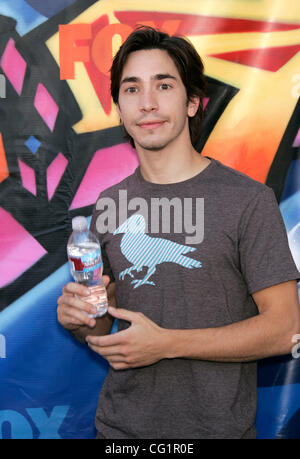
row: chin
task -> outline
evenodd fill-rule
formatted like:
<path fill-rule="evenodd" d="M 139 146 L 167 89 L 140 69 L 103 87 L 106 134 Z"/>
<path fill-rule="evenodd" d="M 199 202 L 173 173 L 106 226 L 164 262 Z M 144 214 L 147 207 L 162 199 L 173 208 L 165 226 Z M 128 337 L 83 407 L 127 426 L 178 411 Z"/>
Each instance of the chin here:
<path fill-rule="evenodd" d="M 145 146 L 141 145 L 144 150 L 151 151 L 159 151 L 163 149 L 166 145 L 164 144 L 162 145 L 152 145 L 148 146 L 150 145 Z"/>
<path fill-rule="evenodd" d="M 152 142 L 141 142 L 137 141 L 136 143 L 145 150 L 152 151 L 157 151 L 161 150 L 167 146 L 169 142 L 163 141 L 165 142 L 160 141 Z"/>

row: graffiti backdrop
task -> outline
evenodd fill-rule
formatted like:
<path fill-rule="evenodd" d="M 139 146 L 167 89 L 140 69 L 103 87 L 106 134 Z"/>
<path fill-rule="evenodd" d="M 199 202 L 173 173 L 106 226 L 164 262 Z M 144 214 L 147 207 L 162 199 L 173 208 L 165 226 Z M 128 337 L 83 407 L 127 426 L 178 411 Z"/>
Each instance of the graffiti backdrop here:
<path fill-rule="evenodd" d="M 71 219 L 77 215 L 91 216 L 93 204 L 101 191 L 132 173 L 138 164 L 136 153 L 123 139 L 118 117 L 111 100 L 109 90 L 109 72 L 112 56 L 137 24 L 150 25 L 168 33 L 186 35 L 203 58 L 207 83 L 203 129 L 196 145 L 198 151 L 265 183 L 274 189 L 287 229 L 292 252 L 299 270 L 300 264 L 300 107 L 299 6 L 295 0 L 227 0 L 153 1 L 121 0 L 51 0 L 0 0 L 0 248 L 1 252 L 0 347 L 0 438 L 93 438 L 95 434 L 93 423 L 98 394 L 107 372 L 105 360 L 74 340 L 56 322 L 56 302 L 62 287 L 70 278 L 66 261 L 66 243 L 71 230 Z M 259 361 L 259 400 L 256 424 L 259 438 L 300 438 L 300 363 L 295 342 L 295 354 Z"/>

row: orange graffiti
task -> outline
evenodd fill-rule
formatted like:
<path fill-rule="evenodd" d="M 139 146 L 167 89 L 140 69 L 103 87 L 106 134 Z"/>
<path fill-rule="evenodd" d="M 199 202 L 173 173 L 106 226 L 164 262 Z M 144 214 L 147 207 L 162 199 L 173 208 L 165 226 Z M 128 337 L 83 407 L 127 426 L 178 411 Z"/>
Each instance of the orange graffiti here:
<path fill-rule="evenodd" d="M 90 39 L 92 34 L 90 24 L 72 24 L 68 25 L 59 25 L 59 32 L 60 44 L 59 49 L 60 71 L 60 79 L 75 79 L 74 64 L 76 62 L 89 62 L 90 57 L 89 52 L 89 46 L 75 46 L 75 40 Z"/>
<path fill-rule="evenodd" d="M 1 132 L 0 135 L 0 182 L 1 182 L 6 179 L 9 175 L 9 173 L 6 158 L 3 142 Z"/>
<path fill-rule="evenodd" d="M 92 24 L 79 24 L 59 25 L 59 45 L 60 77 L 61 80 L 68 79 L 74 80 L 75 76 L 74 66 L 75 62 L 90 62 L 90 56 L 92 57 L 92 61 L 99 71 L 105 75 L 109 74 L 113 56 L 112 44 L 114 36 L 119 35 L 123 43 L 134 28 L 122 23 L 109 24 L 99 31 L 92 38 Z M 181 20 L 165 20 L 160 29 L 170 35 L 174 35 L 180 26 Z M 156 27 L 154 21 L 145 21 L 144 25 Z M 78 44 L 78 40 L 87 40 L 91 41 L 88 45 Z"/>
<path fill-rule="evenodd" d="M 130 26 L 123 24 L 111 24 L 113 25 L 108 25 L 98 32 L 93 41 L 91 48 L 91 53 L 93 61 L 98 70 L 107 76 L 109 74 L 112 62 L 112 57 L 113 53 L 112 46 L 113 37 L 117 35 L 121 36 L 122 44 L 127 38 L 132 31 L 132 29 Z"/>

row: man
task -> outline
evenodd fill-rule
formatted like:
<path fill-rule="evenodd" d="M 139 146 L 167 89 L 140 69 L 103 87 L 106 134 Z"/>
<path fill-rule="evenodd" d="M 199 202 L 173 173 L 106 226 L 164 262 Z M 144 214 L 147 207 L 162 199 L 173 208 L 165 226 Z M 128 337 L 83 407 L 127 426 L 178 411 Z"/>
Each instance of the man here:
<path fill-rule="evenodd" d="M 132 33 L 117 53 L 111 71 L 111 91 L 124 127 L 138 154 L 140 165 L 134 174 L 102 193 L 95 207 L 91 228 L 99 237 L 103 251 L 105 280 L 112 305 L 107 316 L 94 320 L 87 315 L 94 310 L 87 301 L 89 292 L 82 286 L 71 283 L 64 287 L 63 294 L 58 301 L 58 321 L 76 337 L 110 362 L 110 370 L 101 391 L 95 422 L 99 438 L 255 438 L 256 390 L 256 359 L 291 352 L 293 334 L 299 333 L 299 308 L 296 281 L 300 277 L 290 253 L 282 220 L 272 189 L 214 160 L 199 155 L 192 145 L 198 135 L 202 117 L 203 67 L 200 57 L 186 40 L 143 27 Z M 131 200 L 130 213 L 115 229 L 103 231 L 105 218 L 109 216 L 103 205 L 109 199 L 116 203 L 117 222 L 124 209 L 118 203 L 121 190 Z M 164 198 L 182 205 L 170 215 L 169 230 L 164 231 L 165 217 L 151 214 L 155 200 Z M 197 222 L 193 232 L 201 231 L 193 241 L 187 218 Z M 118 319 L 119 332 L 109 335 L 114 318 Z M 185 216 L 185 203 L 193 204 Z"/>

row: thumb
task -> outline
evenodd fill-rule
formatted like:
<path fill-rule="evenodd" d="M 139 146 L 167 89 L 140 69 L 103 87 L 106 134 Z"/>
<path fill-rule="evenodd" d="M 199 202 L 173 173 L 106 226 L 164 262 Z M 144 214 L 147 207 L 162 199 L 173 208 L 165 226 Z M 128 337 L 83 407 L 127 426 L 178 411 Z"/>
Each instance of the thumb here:
<path fill-rule="evenodd" d="M 103 275 L 102 277 L 105 287 L 107 288 L 110 282 L 110 277 L 107 275 Z"/>
<path fill-rule="evenodd" d="M 108 311 L 110 315 L 118 319 L 127 320 L 125 321 L 133 322 L 137 320 L 139 316 L 137 316 L 139 315 L 135 312 L 120 308 L 116 308 L 109 306 Z"/>

